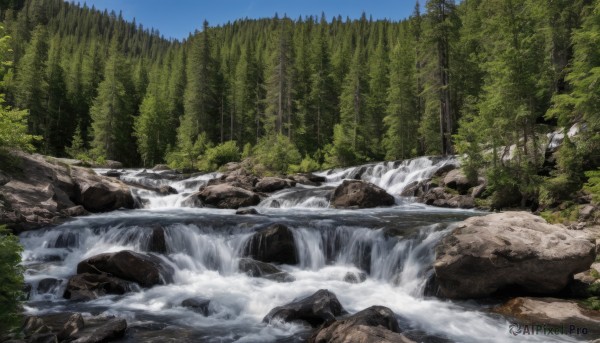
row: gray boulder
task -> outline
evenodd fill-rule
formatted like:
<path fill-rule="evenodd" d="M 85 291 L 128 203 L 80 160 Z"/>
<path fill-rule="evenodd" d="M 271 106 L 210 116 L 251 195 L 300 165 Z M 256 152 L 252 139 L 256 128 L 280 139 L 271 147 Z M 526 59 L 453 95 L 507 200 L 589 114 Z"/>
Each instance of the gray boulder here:
<path fill-rule="evenodd" d="M 260 201 L 260 197 L 253 192 L 245 189 L 227 184 L 218 184 L 220 185 L 208 186 L 201 190 L 197 195 L 202 203 L 220 208 L 229 209 L 236 209 L 240 207 L 256 206 Z"/>
<path fill-rule="evenodd" d="M 291 180 L 273 177 L 263 177 L 255 186 L 255 191 L 269 193 L 277 191 L 285 188 L 294 187 L 296 184 L 296 182 Z"/>
<path fill-rule="evenodd" d="M 393 196 L 387 193 L 384 189 L 367 182 L 356 180 L 344 180 L 342 184 L 335 189 L 331 199 L 331 205 L 336 208 L 369 208 L 381 206 L 391 206 L 395 204 L 395 200 Z"/>
<path fill-rule="evenodd" d="M 97 255 L 84 260 L 79 263 L 77 267 L 77 273 L 81 274 L 85 273 L 98 274 L 106 273 L 121 279 L 135 282 L 144 287 L 151 287 L 155 285 L 169 283 L 171 280 L 173 272 L 172 268 L 164 263 L 161 259 L 154 255 L 138 253 L 133 251 L 125 250 L 114 253 L 106 253 Z"/>
<path fill-rule="evenodd" d="M 78 274 L 69 278 L 63 296 L 65 299 L 69 299 L 75 301 L 85 301 L 92 300 L 107 294 L 123 294 L 135 288 L 134 284 L 130 282 L 114 277 L 108 276 L 105 274 L 96 274 L 84 273 L 82 274 Z"/>
<path fill-rule="evenodd" d="M 238 266 L 240 271 L 252 277 L 261 277 L 275 281 L 280 282 L 292 282 L 296 279 L 293 276 L 270 264 L 258 261 L 248 258 L 243 258 L 239 260 Z"/>
<path fill-rule="evenodd" d="M 270 323 L 276 321 L 308 323 L 311 327 L 316 327 L 324 323 L 335 320 L 336 317 L 345 313 L 345 311 L 335 295 L 327 290 L 322 289 L 312 295 L 272 309 L 262 321 L 266 323 Z"/>
<path fill-rule="evenodd" d="M 450 298 L 476 298 L 489 296 L 498 291 L 515 288 L 534 294 L 554 294 L 564 289 L 575 274 L 589 269 L 595 258 L 595 245 L 586 234 L 580 231 L 568 230 L 561 226 L 549 224 L 542 218 L 526 212 L 507 212 L 478 217 L 473 217 L 457 224 L 453 232 L 442 240 L 436 249 L 436 258 L 434 266 L 437 281 L 441 295 Z"/>
<path fill-rule="evenodd" d="M 268 263 L 297 264 L 298 260 L 297 251 L 293 234 L 289 228 L 281 224 L 274 224 L 266 228 L 260 230 L 250 237 L 246 243 L 244 249 L 244 256 L 250 257 L 255 260 Z"/>

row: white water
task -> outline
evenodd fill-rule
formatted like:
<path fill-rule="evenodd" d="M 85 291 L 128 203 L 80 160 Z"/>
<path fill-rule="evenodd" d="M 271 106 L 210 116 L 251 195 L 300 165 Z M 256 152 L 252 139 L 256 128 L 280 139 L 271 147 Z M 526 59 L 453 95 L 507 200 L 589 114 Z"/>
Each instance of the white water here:
<path fill-rule="evenodd" d="M 116 212 L 80 218 L 50 229 L 24 233 L 20 238 L 25 247 L 26 280 L 34 289 L 31 301 L 25 306 L 29 312 L 68 311 L 113 314 L 127 318 L 131 328 L 154 328 L 149 335 L 169 335 L 185 341 L 228 342 L 301 342 L 309 331 L 298 325 L 265 325 L 261 320 L 271 309 L 324 288 L 334 292 L 347 311 L 353 313 L 374 305 L 388 306 L 399 316 L 402 328 L 407 332 L 425 332 L 430 339 L 442 338 L 457 342 L 515 342 L 524 340 L 546 342 L 555 338 L 547 336 L 513 336 L 508 333 L 509 324 L 505 319 L 488 314 L 485 306 L 470 302 L 452 302 L 422 296 L 434 257 L 434 246 L 448 231 L 447 224 L 477 214 L 473 212 L 435 209 L 418 204 L 405 204 L 390 208 L 355 210 L 328 209 L 327 190 L 345 178 L 354 178 L 358 168 L 324 172 L 329 182 L 321 187 L 303 187 L 282 191 L 263 201 L 259 209 L 261 216 L 236 216 L 232 210 L 178 208 L 186 195 L 193 192 L 212 176 L 199 176 L 185 181 L 130 179 L 150 186 L 169 185 L 180 193 L 162 198 L 151 191 L 139 190 L 136 194 L 148 209 Z M 49 277 L 65 280 L 76 272 L 76 264 L 83 259 L 101 253 L 127 249 L 143 252 L 148 245 L 151 229 L 156 223 L 163 226 L 166 234 L 167 254 L 161 258 L 175 269 L 174 283 L 141 290 L 118 296 L 111 295 L 83 303 L 72 303 L 61 298 L 65 282 L 48 294 L 36 294 L 37 285 L 41 279 Z M 261 278 L 251 278 L 239 272 L 237 266 L 244 244 L 255 230 L 273 223 L 284 223 L 292 229 L 300 264 L 278 266 L 296 279 L 290 283 L 281 283 Z M 388 189 L 399 191 L 409 183 L 429 177 L 443 164 L 456 162 L 450 159 L 434 163 L 428 159 L 418 159 L 403 163 L 381 163 L 365 167 L 360 177 Z M 205 317 L 180 306 L 182 300 L 196 296 L 210 299 L 209 316 Z M 360 273 L 362 268 L 369 274 L 365 282 L 354 284 L 343 281 L 347 272 Z M 133 177 L 140 171 L 130 172 L 124 177 Z M 67 238 L 70 244 L 56 245 Z M 562 336 L 557 341 L 565 341 L 570 337 Z M 280 208 L 272 206 L 276 199 Z"/>

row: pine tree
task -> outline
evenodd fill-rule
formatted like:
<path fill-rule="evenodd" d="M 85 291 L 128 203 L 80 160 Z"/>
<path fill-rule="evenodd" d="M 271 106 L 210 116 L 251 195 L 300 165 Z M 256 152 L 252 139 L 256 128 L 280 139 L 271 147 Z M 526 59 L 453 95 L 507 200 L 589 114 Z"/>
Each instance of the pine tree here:
<path fill-rule="evenodd" d="M 104 80 L 99 84 L 97 96 L 94 100 L 90 112 L 91 112 L 93 136 L 92 146 L 96 155 L 120 161 L 127 165 L 135 163 L 135 152 L 132 153 L 132 129 L 134 108 L 130 98 L 131 86 L 131 75 L 116 42 L 112 41 L 109 56 L 104 69 Z"/>

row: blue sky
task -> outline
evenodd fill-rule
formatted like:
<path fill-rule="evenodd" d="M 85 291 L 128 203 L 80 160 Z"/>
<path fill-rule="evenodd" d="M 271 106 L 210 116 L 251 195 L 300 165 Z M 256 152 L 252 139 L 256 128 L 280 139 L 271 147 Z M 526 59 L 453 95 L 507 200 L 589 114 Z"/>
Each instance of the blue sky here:
<path fill-rule="evenodd" d="M 272 17 L 276 12 L 282 17 L 284 13 L 295 19 L 299 16 L 312 15 L 320 16 L 321 12 L 325 12 L 328 19 L 339 14 L 343 17 L 358 18 L 363 11 L 375 19 L 381 19 L 386 18 L 396 20 L 408 17 L 413 11 L 415 0 L 76 0 L 71 2 L 87 3 L 91 7 L 92 5 L 101 10 L 107 9 L 117 12 L 122 11 L 124 17 L 128 20 L 135 18 L 137 23 L 141 23 L 147 28 L 153 27 L 159 30 L 161 34 L 168 38 L 182 39 L 187 37 L 189 33 L 200 28 L 204 19 L 208 20 L 211 26 L 222 24 L 241 18 L 255 18 Z"/>

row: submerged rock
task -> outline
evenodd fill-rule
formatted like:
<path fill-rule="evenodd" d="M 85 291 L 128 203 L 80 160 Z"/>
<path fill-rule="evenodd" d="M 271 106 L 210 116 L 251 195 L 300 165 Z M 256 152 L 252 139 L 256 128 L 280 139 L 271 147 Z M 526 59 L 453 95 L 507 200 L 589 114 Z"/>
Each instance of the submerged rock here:
<path fill-rule="evenodd" d="M 165 236 L 165 232 L 163 227 L 157 224 L 152 229 L 148 244 L 148 251 L 160 254 L 165 254 L 167 251 Z"/>
<path fill-rule="evenodd" d="M 85 301 L 92 300 L 107 294 L 123 294 L 133 289 L 133 283 L 114 277 L 109 276 L 105 274 L 97 274 L 83 273 L 71 277 L 68 281 L 63 296 L 66 299 L 77 301 Z"/>
<path fill-rule="evenodd" d="M 561 226 L 549 224 L 540 217 L 524 212 L 507 212 L 478 217 L 472 217 L 458 224 L 452 233 L 443 239 L 436 249 L 435 274 L 441 295 L 450 298 L 475 298 L 489 296 L 496 292 L 511 289 L 534 294 L 554 294 L 565 288 L 574 274 L 587 270 L 595 259 L 595 246 L 585 234 L 581 232 L 568 230 Z"/>
<path fill-rule="evenodd" d="M 281 224 L 274 224 L 258 231 L 246 242 L 244 249 L 244 256 L 252 257 L 255 260 L 268 263 L 297 264 L 298 260 L 297 251 L 293 233 L 289 228 Z"/>
<path fill-rule="evenodd" d="M 354 284 L 362 283 L 362 282 L 366 281 L 368 275 L 364 272 L 357 272 L 359 273 L 353 272 L 347 272 L 344 277 L 343 281 Z"/>
<path fill-rule="evenodd" d="M 271 323 L 275 321 L 292 322 L 299 322 L 308 323 L 311 327 L 316 327 L 324 323 L 335 320 L 335 317 L 342 315 L 345 311 L 335 295 L 327 290 L 322 289 L 312 295 L 272 309 L 262 321 L 266 323 Z"/>
<path fill-rule="evenodd" d="M 170 282 L 173 272 L 172 268 L 164 263 L 161 259 L 154 255 L 138 253 L 133 251 L 126 250 L 114 253 L 106 253 L 97 255 L 84 260 L 77 265 L 77 274 L 87 273 L 98 274 L 107 273 L 115 277 L 138 283 L 141 287 L 149 287 Z"/>
<path fill-rule="evenodd" d="M 235 214 L 238 215 L 258 215 L 260 214 L 256 209 L 252 208 L 248 208 L 244 209 L 238 209 Z"/>
<path fill-rule="evenodd" d="M 248 258 L 243 258 L 239 260 L 238 266 L 240 271 L 252 277 L 261 277 L 269 279 L 274 281 L 281 282 L 292 282 L 296 279 L 293 276 L 270 264 L 258 261 Z"/>
<path fill-rule="evenodd" d="M 356 180 L 344 180 L 342 184 L 335 189 L 331 199 L 331 205 L 336 208 L 369 208 L 381 206 L 391 206 L 395 204 L 395 200 L 393 196 L 389 194 L 383 189 L 370 183 Z"/>
<path fill-rule="evenodd" d="M 344 319 L 333 321 L 326 323 L 313 334 L 308 341 L 310 343 L 345 343 L 349 342 L 356 343 L 405 343 L 414 342 L 400 333 L 400 329 L 394 313 L 389 308 L 381 306 L 373 306 L 366 309 Z"/>
<path fill-rule="evenodd" d="M 61 280 L 53 278 L 46 278 L 39 281 L 37 288 L 37 293 L 40 294 L 50 293 L 53 291 L 62 284 L 63 280 Z"/>
<path fill-rule="evenodd" d="M 208 316 L 209 314 L 209 310 L 210 300 L 208 299 L 196 297 L 194 298 L 189 298 L 182 301 L 181 306 L 184 307 L 189 308 L 196 312 L 203 314 L 204 316 Z"/>
<path fill-rule="evenodd" d="M 259 196 L 253 192 L 245 189 L 227 184 L 218 184 L 220 185 L 208 186 L 206 187 L 197 194 L 198 198 L 202 201 L 202 203 L 214 206 L 218 208 L 231 209 L 236 209 L 240 207 L 256 206 L 260 201 Z"/>

